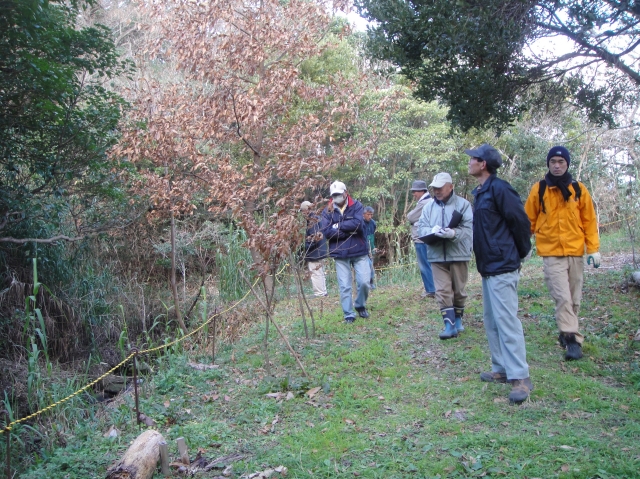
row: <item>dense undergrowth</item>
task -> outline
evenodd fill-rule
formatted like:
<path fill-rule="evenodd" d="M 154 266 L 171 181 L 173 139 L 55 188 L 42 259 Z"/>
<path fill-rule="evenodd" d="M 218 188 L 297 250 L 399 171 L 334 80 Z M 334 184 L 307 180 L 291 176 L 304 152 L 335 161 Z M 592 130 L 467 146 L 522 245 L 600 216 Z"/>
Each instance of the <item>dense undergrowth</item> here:
<path fill-rule="evenodd" d="M 637 310 L 639 291 L 628 283 L 631 255 L 621 252 L 622 237 L 606 238 L 601 269 L 586 269 L 581 321 L 586 337 L 583 361 L 565 363 L 557 338 L 552 303 L 543 283 L 541 259 L 535 258 L 525 265 L 519 290 L 520 305 L 534 390 L 529 401 L 517 407 L 507 402 L 508 386 L 480 383 L 477 375 L 491 366 L 483 328 L 480 277 L 474 273 L 470 280 L 465 332 L 457 339 L 441 342 L 436 335 L 441 328 L 439 312 L 434 300 L 419 300 L 419 280 L 414 266 L 385 270 L 370 298 L 371 318 L 344 325 L 333 280 L 329 298 L 313 300 L 317 337 L 305 340 L 296 300 L 282 300 L 275 319 L 282 326 L 311 376 L 305 379 L 279 338 L 270 330 L 271 377 L 266 375 L 262 348 L 263 330 L 258 323 L 234 345 L 227 344 L 217 353 L 216 368 L 200 371 L 189 364 L 212 362 L 205 344 L 194 344 L 148 360 L 154 371 L 145 377 L 140 410 L 157 422 L 157 428 L 169 442 L 171 455 L 177 456 L 174 439 L 185 436 L 193 458 L 198 451 L 210 459 L 235 454 L 232 477 L 281 465 L 288 467 L 288 477 L 510 477 L 613 478 L 636 477 L 640 466 L 640 346 L 630 340 L 640 325 Z M 20 477 L 46 479 L 104 477 L 106 468 L 123 453 L 140 431 L 134 420 L 131 390 L 110 403 L 94 407 L 80 406 L 84 413 L 65 428 L 41 430 L 24 426 L 13 435 L 16 448 L 29 445 L 26 451 L 35 462 Z M 112 425 L 121 432 L 117 438 L 103 437 Z M 214 477 L 222 472 L 216 469 L 200 477 Z M 75 415 L 73 402 L 67 406 L 70 415 Z M 56 442 L 57 447 L 38 447 Z"/>

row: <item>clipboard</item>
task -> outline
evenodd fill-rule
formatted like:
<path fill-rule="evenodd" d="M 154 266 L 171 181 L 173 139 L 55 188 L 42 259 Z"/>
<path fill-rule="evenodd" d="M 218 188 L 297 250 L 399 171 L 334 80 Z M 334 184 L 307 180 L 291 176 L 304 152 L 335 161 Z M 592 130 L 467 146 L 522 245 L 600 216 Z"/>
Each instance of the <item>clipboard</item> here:
<path fill-rule="evenodd" d="M 438 244 L 437 243 L 443 240 L 443 238 L 439 237 L 432 233 L 418 238 L 423 242 L 428 245 Z M 450 221 L 447 227 L 451 229 L 457 227 L 463 217 L 462 213 L 461 213 L 456 210 L 454 210 Z"/>

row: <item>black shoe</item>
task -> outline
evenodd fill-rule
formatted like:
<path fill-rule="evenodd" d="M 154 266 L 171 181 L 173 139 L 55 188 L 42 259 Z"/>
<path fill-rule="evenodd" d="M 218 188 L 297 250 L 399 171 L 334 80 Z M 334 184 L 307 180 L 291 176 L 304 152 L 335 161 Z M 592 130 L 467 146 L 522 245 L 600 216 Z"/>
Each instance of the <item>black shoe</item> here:
<path fill-rule="evenodd" d="M 566 349 L 565 358 L 568 361 L 581 359 L 583 356 L 581 344 L 576 341 L 574 334 L 570 333 L 564 333 L 560 335 L 561 344 L 565 344 L 564 345 Z"/>
<path fill-rule="evenodd" d="M 369 318 L 370 315 L 369 314 L 365 307 L 360 307 L 362 308 L 356 308 L 356 310 L 358 314 L 361 318 Z"/>
<path fill-rule="evenodd" d="M 580 344 L 576 342 L 568 343 L 566 348 L 565 359 L 569 361 L 572 360 L 577 360 L 583 357 L 582 349 Z"/>
<path fill-rule="evenodd" d="M 354 317 L 348 317 L 344 319 L 345 323 L 349 324 L 354 323 L 355 319 Z"/>

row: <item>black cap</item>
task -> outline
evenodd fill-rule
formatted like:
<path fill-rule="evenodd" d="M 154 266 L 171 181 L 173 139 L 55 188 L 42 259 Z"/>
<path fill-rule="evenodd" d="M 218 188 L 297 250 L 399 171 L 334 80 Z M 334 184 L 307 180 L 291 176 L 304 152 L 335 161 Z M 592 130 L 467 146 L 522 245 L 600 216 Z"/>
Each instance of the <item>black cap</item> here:
<path fill-rule="evenodd" d="M 502 158 L 500 153 L 494 147 L 486 143 L 473 150 L 465 150 L 465 153 L 471 157 L 478 158 L 486 162 L 489 166 L 500 167 L 502 164 Z"/>
<path fill-rule="evenodd" d="M 555 146 L 549 150 L 547 157 L 547 167 L 549 166 L 549 162 L 552 157 L 557 156 L 564 158 L 569 166 L 571 160 L 569 150 L 563 146 Z"/>

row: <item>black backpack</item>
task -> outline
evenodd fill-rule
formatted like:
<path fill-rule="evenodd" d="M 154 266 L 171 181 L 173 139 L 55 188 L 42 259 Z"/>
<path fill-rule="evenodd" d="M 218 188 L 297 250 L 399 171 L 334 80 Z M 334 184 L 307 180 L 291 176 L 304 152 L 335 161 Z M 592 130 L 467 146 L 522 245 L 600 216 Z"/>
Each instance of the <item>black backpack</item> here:
<path fill-rule="evenodd" d="M 546 180 L 539 180 L 539 189 L 538 194 L 542 212 L 546 214 L 545 205 L 544 207 L 543 198 L 546 188 Z M 581 196 L 581 188 L 578 182 L 572 179 L 572 185 L 576 196 L 576 200 L 579 200 Z"/>

